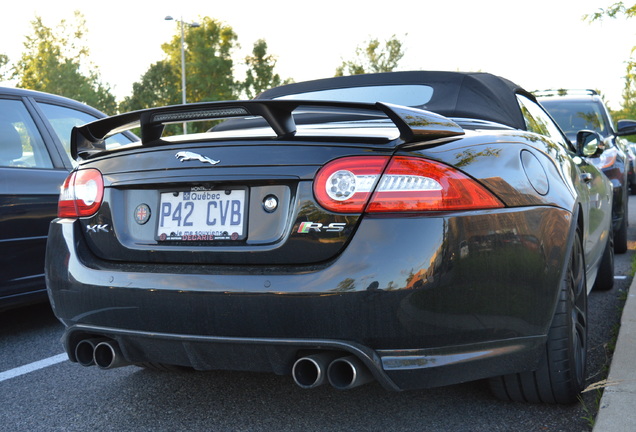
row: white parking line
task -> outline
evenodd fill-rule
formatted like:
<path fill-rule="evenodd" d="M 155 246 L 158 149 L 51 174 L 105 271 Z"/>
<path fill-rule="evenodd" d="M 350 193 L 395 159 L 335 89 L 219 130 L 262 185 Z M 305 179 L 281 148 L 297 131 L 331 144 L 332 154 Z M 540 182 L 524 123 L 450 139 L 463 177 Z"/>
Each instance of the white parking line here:
<path fill-rule="evenodd" d="M 68 356 L 64 353 L 52 357 L 34 362 L 29 364 L 5 371 L 6 372 L 0 372 L 0 382 L 13 378 L 41 369 L 45 368 L 52 365 L 60 363 L 68 359 Z"/>

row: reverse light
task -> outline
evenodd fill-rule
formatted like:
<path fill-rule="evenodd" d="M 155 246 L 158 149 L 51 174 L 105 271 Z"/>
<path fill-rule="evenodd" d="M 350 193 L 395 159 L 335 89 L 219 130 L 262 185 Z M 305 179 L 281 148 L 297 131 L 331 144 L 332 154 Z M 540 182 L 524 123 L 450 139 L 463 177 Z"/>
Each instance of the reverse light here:
<path fill-rule="evenodd" d="M 314 184 L 314 191 L 317 201 L 325 208 L 332 211 L 342 213 L 362 213 L 370 197 L 372 191 L 385 168 L 390 158 L 389 156 L 366 156 L 364 157 L 348 157 L 332 161 L 323 167 L 317 174 Z"/>
<path fill-rule="evenodd" d="M 58 203 L 58 217 L 82 217 L 91 216 L 97 212 L 101 205 L 103 197 L 104 183 L 100 171 L 93 169 L 87 169 L 72 172 L 67 178 L 61 187 L 60 196 Z"/>
<path fill-rule="evenodd" d="M 486 189 L 474 180 L 449 166 L 436 162 L 419 158 L 408 157 L 365 156 L 341 158 L 326 165 L 318 172 L 314 186 L 315 196 L 321 206 L 331 211 L 343 213 L 360 213 L 364 211 L 371 213 L 410 211 L 438 211 L 483 209 L 503 207 L 502 203 Z"/>

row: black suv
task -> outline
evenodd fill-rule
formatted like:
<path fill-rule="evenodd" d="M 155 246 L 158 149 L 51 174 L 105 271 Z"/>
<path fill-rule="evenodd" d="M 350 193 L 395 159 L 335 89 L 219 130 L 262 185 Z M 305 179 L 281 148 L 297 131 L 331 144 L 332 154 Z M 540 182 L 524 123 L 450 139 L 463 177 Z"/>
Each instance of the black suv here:
<path fill-rule="evenodd" d="M 564 131 L 570 141 L 575 142 L 577 133 L 582 130 L 589 130 L 597 132 L 605 145 L 603 153 L 598 157 L 592 158 L 588 161 L 600 168 L 611 181 L 614 187 L 613 208 L 614 248 L 616 253 L 623 253 L 627 251 L 627 238 L 629 183 L 628 174 L 630 162 L 627 147 L 627 142 L 620 137 L 633 133 L 631 121 L 619 121 L 619 128 L 615 128 L 610 114 L 599 94 L 593 90 L 550 90 L 535 93 L 539 101 Z"/>
<path fill-rule="evenodd" d="M 60 187 L 75 163 L 70 156 L 70 136 L 72 127 L 104 117 L 104 113 L 79 102 L 51 94 L 21 89 L 0 87 L 0 310 L 17 305 L 47 299 L 44 278 L 44 257 L 49 223 L 56 216 Z M 108 146 L 132 142 L 137 137 L 127 133 L 127 135 L 119 134 L 106 140 Z"/>

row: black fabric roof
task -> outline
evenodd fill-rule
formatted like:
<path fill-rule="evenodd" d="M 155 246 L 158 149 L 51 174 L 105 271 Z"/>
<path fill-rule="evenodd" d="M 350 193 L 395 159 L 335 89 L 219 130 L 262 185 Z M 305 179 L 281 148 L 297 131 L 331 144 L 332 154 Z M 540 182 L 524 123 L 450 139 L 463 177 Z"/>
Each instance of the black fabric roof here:
<path fill-rule="evenodd" d="M 522 94 L 532 100 L 536 100 L 533 95 L 509 80 L 487 73 L 473 73 L 430 71 L 406 71 L 336 77 L 291 84 L 270 89 L 260 94 L 256 99 L 275 99 L 283 96 L 322 90 L 355 87 L 390 85 L 426 85 L 433 88 L 433 94 L 429 102 L 416 107 L 450 117 L 471 118 L 497 122 L 518 129 L 525 130 L 526 126 L 515 94 Z"/>

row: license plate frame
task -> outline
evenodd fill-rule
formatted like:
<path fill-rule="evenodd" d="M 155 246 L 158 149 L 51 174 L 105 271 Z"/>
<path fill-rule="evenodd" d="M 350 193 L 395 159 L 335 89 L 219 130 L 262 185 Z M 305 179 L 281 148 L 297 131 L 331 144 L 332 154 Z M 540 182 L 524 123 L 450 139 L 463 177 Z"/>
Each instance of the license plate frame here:
<path fill-rule="evenodd" d="M 155 239 L 159 242 L 202 242 L 207 243 L 223 241 L 234 242 L 244 240 L 247 235 L 248 189 L 244 187 L 210 189 L 194 188 L 187 190 L 178 190 L 162 191 L 159 197 L 158 218 L 155 233 Z"/>

